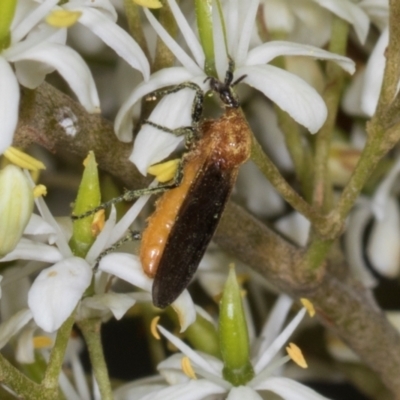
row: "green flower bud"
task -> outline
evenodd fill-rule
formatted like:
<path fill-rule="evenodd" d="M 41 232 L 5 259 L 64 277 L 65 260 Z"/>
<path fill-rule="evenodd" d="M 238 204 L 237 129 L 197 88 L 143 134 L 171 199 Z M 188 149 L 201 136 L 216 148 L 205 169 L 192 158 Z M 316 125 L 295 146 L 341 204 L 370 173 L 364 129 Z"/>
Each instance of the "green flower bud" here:
<path fill-rule="evenodd" d="M 203 317 L 198 313 L 195 322 L 190 325 L 184 333 L 186 338 L 189 342 L 195 349 L 211 355 L 215 357 L 220 358 L 220 354 L 219 347 L 218 338 L 216 330 L 213 324 L 208 320 Z"/>
<path fill-rule="evenodd" d="M 85 168 L 74 207 L 73 212 L 74 215 L 80 215 L 100 205 L 101 199 L 99 180 L 97 166 L 93 152 L 90 152 L 84 163 Z M 74 254 L 75 255 L 84 258 L 96 238 L 97 234 L 101 231 L 101 222 L 97 223 L 97 214 L 93 214 L 88 217 L 76 220 L 73 225 L 73 234 L 69 244 Z"/>
<path fill-rule="evenodd" d="M 220 305 L 219 329 L 220 347 L 222 358 L 224 363 L 223 374 L 224 378 L 235 386 L 244 385 L 254 377 L 254 371 L 250 359 L 250 353 L 248 332 L 241 296 L 240 288 L 237 282 L 234 268 L 231 267 L 227 281 L 225 285 Z"/>
<path fill-rule="evenodd" d="M 9 165 L 0 171 L 0 257 L 4 256 L 15 248 L 21 237 L 29 221 L 32 214 L 34 201 L 32 189 L 28 179 L 20 168 L 13 165 Z"/>

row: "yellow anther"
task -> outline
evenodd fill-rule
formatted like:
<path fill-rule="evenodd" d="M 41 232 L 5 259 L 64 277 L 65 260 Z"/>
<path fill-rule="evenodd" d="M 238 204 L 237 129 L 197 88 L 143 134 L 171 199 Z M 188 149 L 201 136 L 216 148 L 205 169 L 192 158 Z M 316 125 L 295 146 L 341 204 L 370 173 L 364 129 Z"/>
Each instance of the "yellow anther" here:
<path fill-rule="evenodd" d="M 286 350 L 290 358 L 298 365 L 302 368 L 308 368 L 308 366 L 302 353 L 299 347 L 293 343 L 289 343 L 289 346 L 286 347 Z"/>
<path fill-rule="evenodd" d="M 161 338 L 158 332 L 157 327 L 160 317 L 161 316 L 155 316 L 151 322 L 150 327 L 150 331 L 154 338 L 158 340 L 162 339 Z"/>
<path fill-rule="evenodd" d="M 300 300 L 302 304 L 307 310 L 307 311 L 311 318 L 312 317 L 315 315 L 315 309 L 313 305 L 310 300 L 309 300 L 305 298 L 301 298 Z"/>
<path fill-rule="evenodd" d="M 91 232 L 93 236 L 93 237 L 97 237 L 98 234 L 103 230 L 105 222 L 105 210 L 99 210 L 99 211 L 95 213 L 91 226 Z"/>
<path fill-rule="evenodd" d="M 18 166 L 21 168 L 30 170 L 35 171 L 46 168 L 44 164 L 40 161 L 33 157 L 16 148 L 11 146 L 4 152 L 4 156 L 13 164 Z"/>
<path fill-rule="evenodd" d="M 46 18 L 46 22 L 50 25 L 57 28 L 67 28 L 73 26 L 79 19 L 82 14 L 83 13 L 79 11 L 75 11 L 65 10 L 59 9 L 61 10 L 55 10 L 50 13 Z"/>
<path fill-rule="evenodd" d="M 180 159 L 175 159 L 173 160 L 167 161 L 163 163 L 153 165 L 149 167 L 147 172 L 150 174 L 155 176 L 158 181 L 163 183 L 169 181 L 173 179 L 175 175 L 180 162 Z"/>
<path fill-rule="evenodd" d="M 155 9 L 161 8 L 162 7 L 162 3 L 158 0 L 134 0 L 132 1 L 138 5 L 148 8 Z"/>
<path fill-rule="evenodd" d="M 185 356 L 181 359 L 181 368 L 185 375 L 192 379 L 197 380 L 197 377 L 194 371 L 190 361 L 189 357 Z"/>
<path fill-rule="evenodd" d="M 33 194 L 34 198 L 37 198 L 42 196 L 46 196 L 47 194 L 47 190 L 46 186 L 40 184 L 36 186 L 35 187 L 33 190 Z"/>
<path fill-rule="evenodd" d="M 35 349 L 39 349 L 52 347 L 53 345 L 53 341 L 50 337 L 46 336 L 37 336 L 33 338 L 33 344 Z"/>

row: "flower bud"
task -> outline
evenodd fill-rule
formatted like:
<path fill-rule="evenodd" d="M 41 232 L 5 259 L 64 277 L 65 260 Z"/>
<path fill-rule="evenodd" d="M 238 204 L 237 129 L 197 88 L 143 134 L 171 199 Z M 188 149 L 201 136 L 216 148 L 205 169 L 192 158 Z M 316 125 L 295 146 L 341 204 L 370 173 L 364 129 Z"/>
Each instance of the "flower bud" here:
<path fill-rule="evenodd" d="M 76 215 L 80 215 L 100 205 L 101 198 L 98 173 L 95 157 L 93 152 L 90 152 L 84 163 L 85 168 L 74 207 L 73 212 Z M 81 257 L 85 257 L 88 251 L 96 238 L 95 232 L 99 233 L 97 228 L 99 224 L 94 214 L 88 216 L 74 221 L 73 230 L 73 235 L 69 243 L 74 255 Z"/>
<path fill-rule="evenodd" d="M 34 201 L 32 189 L 28 180 L 21 169 L 13 165 L 9 165 L 0 171 L 0 257 L 3 257 L 14 249 L 19 241 L 29 221 L 32 214 Z"/>
<path fill-rule="evenodd" d="M 254 371 L 250 359 L 250 353 L 248 331 L 241 297 L 240 288 L 237 282 L 234 268 L 231 268 L 229 274 L 224 290 L 220 304 L 219 330 L 220 344 L 220 350 L 224 364 L 223 373 L 224 378 L 236 386 L 244 385 L 254 377 Z"/>

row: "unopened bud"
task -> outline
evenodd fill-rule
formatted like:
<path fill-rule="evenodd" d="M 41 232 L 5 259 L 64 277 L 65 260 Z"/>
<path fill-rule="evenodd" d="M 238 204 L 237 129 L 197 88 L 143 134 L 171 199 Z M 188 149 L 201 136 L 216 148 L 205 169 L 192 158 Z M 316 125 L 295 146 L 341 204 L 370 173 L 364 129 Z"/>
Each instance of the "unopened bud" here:
<path fill-rule="evenodd" d="M 30 219 L 33 209 L 34 202 L 32 189 L 28 180 L 21 169 L 13 165 L 9 165 L 0 171 L 0 257 L 2 257 L 10 252 L 15 248 L 21 237 Z"/>

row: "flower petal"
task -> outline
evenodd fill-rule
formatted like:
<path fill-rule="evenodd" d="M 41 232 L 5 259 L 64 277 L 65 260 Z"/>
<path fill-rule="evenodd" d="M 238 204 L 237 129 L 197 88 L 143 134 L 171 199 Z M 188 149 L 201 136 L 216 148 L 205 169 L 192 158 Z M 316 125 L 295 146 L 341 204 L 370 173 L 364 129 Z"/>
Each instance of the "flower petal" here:
<path fill-rule="evenodd" d="M 143 271 L 138 257 L 127 253 L 114 253 L 106 256 L 99 262 L 99 270 L 109 273 L 138 287 L 148 292 L 151 292 L 152 280 L 145 275 Z"/>
<path fill-rule="evenodd" d="M 262 400 L 263 398 L 253 389 L 249 387 L 245 386 L 241 386 L 237 387 L 233 387 L 230 391 L 229 394 L 226 398 L 226 400 L 244 400 L 242 399 L 251 400 Z"/>
<path fill-rule="evenodd" d="M 90 284 L 92 277 L 92 269 L 85 260 L 77 257 L 73 257 L 63 260 L 53 266 L 42 271 L 35 280 L 28 294 L 28 304 L 32 312 L 37 325 L 47 332 L 52 332 L 58 329 L 73 311 L 86 289 Z"/>
<path fill-rule="evenodd" d="M 305 246 L 307 243 L 310 227 L 311 226 L 310 221 L 301 214 L 297 212 L 292 212 L 279 219 L 274 225 L 277 230 L 284 235 L 290 239 L 295 243 L 300 246 Z"/>
<path fill-rule="evenodd" d="M 53 227 L 48 223 L 40 216 L 36 214 L 32 214 L 27 226 L 24 231 L 24 235 L 33 235 L 37 236 L 39 235 L 48 238 L 48 242 L 53 245 L 56 233 Z"/>
<path fill-rule="evenodd" d="M 23 309 L 18 312 L 6 321 L 0 324 L 0 349 L 4 347 L 8 342 L 11 338 L 14 335 L 21 330 L 21 328 L 25 326 L 32 318 L 32 312 L 28 309 Z"/>
<path fill-rule="evenodd" d="M 313 0 L 317 3 L 322 7 L 327 9 L 342 19 L 353 25 L 359 40 L 360 40 L 361 44 L 364 44 L 368 33 L 369 27 L 369 18 L 365 12 L 360 8 L 359 4 L 355 4 L 348 0 Z"/>
<path fill-rule="evenodd" d="M 105 310 L 109 310 L 113 313 L 114 317 L 118 320 L 122 318 L 128 309 L 132 307 L 136 302 L 136 301 L 130 294 L 109 292 L 104 294 L 99 295 L 95 295 L 87 298 L 83 300 L 82 305 L 93 309 L 102 311 Z"/>
<path fill-rule="evenodd" d="M 12 32 L 12 40 L 14 44 L 20 41 L 46 16 L 53 8 L 58 2 L 58 0 L 45 0 L 39 6 L 29 13 L 27 15 L 17 26 L 13 27 Z"/>
<path fill-rule="evenodd" d="M 392 167 L 390 171 L 379 185 L 375 191 L 372 201 L 372 210 L 378 220 L 385 218 L 387 203 L 389 199 L 395 183 L 400 173 L 400 160 L 399 158 Z"/>
<path fill-rule="evenodd" d="M 10 65 L 4 58 L 0 56 L 0 85 L 1 89 L 0 94 L 0 154 L 2 154 L 12 143 L 14 132 L 17 124 L 20 93 L 18 82 Z"/>
<path fill-rule="evenodd" d="M 99 100 L 93 78 L 88 67 L 81 57 L 73 50 L 65 46 L 55 43 L 50 43 L 46 42 L 18 55 L 14 57 L 9 57 L 9 61 L 31 60 L 45 63 L 55 68 L 66 81 L 74 92 L 83 106 L 89 112 L 99 112 L 100 108 Z"/>
<path fill-rule="evenodd" d="M 52 226 L 56 233 L 56 239 L 55 243 L 60 251 L 64 258 L 68 258 L 72 256 L 72 252 L 68 244 L 69 237 L 66 237 L 64 234 L 63 228 L 58 224 L 47 206 L 47 205 L 42 196 L 35 199 L 36 206 L 38 209 L 41 215 L 45 220 L 48 223 Z M 34 185 L 34 184 L 31 178 L 31 184 Z M 30 177 L 30 175 L 27 176 Z"/>
<path fill-rule="evenodd" d="M 184 68 L 180 67 L 173 67 L 171 68 L 163 69 L 153 74 L 148 82 L 143 82 L 142 84 L 138 85 L 121 107 L 115 119 L 114 127 L 117 137 L 124 142 L 128 142 L 132 140 L 133 124 L 133 106 L 143 97 L 150 93 L 167 86 L 176 85 L 186 81 L 192 80 L 193 75 Z"/>
<path fill-rule="evenodd" d="M 273 358 L 283 346 L 302 320 L 306 312 L 306 308 L 302 308 L 293 319 L 280 334 L 280 335 L 276 337 L 267 351 L 263 353 L 254 366 L 255 373 L 259 373 L 262 369 L 266 367 L 267 365 Z"/>
<path fill-rule="evenodd" d="M 386 62 L 385 51 L 389 41 L 389 31 L 387 27 L 382 33 L 374 49 L 369 58 L 365 72 L 364 79 L 364 85 L 361 97 L 361 110 L 371 117 L 375 112 L 376 106 L 377 106 L 381 90 Z"/>
<path fill-rule="evenodd" d="M 148 80 L 150 73 L 150 67 L 147 59 L 144 53 L 140 47 L 129 34 L 112 21 L 101 12 L 93 8 L 85 7 L 76 8 L 82 12 L 79 22 L 84 25 L 99 37 L 121 57 L 126 61 L 134 68 L 142 72 L 144 79 Z"/>
<path fill-rule="evenodd" d="M 260 343 L 257 350 L 256 354 L 260 355 L 264 353 L 272 343 L 279 334 L 291 308 L 293 301 L 289 296 L 283 294 L 278 297 L 275 303 L 263 328 L 260 335 Z"/>
<path fill-rule="evenodd" d="M 15 260 L 33 260 L 47 262 L 52 263 L 60 261 L 63 257 L 59 250 L 53 246 L 50 246 L 46 244 L 24 238 L 21 238 L 19 242 L 13 251 L 9 253 L 4 257 L 0 259 L 0 262 L 3 262 Z"/>
<path fill-rule="evenodd" d="M 165 29 L 157 20 L 147 8 L 144 8 L 144 12 L 147 18 L 154 29 L 169 49 L 181 63 L 184 67 L 194 75 L 200 75 L 202 72 L 202 65 L 198 66 L 179 45 L 171 36 Z"/>
<path fill-rule="evenodd" d="M 366 288 L 372 288 L 376 286 L 378 282 L 373 275 L 369 272 L 364 255 L 364 237 L 363 235 L 366 228 L 372 217 L 372 213 L 370 204 L 363 204 L 361 203 L 354 208 L 351 213 L 347 222 L 347 229 L 344 236 L 344 244 L 346 256 L 349 266 L 357 280 L 358 279 Z"/>
<path fill-rule="evenodd" d="M 118 387 L 113 393 L 115 400 L 138 400 L 142 399 L 146 395 L 152 393 L 156 393 L 167 386 L 164 380 L 161 376 L 157 375 L 133 381 Z"/>
<path fill-rule="evenodd" d="M 114 205 L 112 205 L 110 215 L 103 228 L 99 235 L 97 236 L 95 241 L 89 250 L 85 258 L 89 264 L 93 264 L 102 251 L 105 250 L 110 236 L 115 225 L 116 221 L 116 210 Z"/>
<path fill-rule="evenodd" d="M 171 305 L 177 314 L 180 326 L 180 332 L 184 332 L 196 319 L 196 310 L 192 299 L 188 291 L 184 290 L 180 295 Z"/>
<path fill-rule="evenodd" d="M 216 394 L 224 393 L 226 390 L 217 385 L 204 379 L 198 380 L 190 380 L 189 382 L 176 385 L 172 386 L 162 389 L 156 393 L 151 393 L 141 398 L 141 400 L 188 400 L 186 399 L 195 400 L 200 400 Z"/>
<path fill-rule="evenodd" d="M 115 226 L 112 231 L 106 246 L 110 246 L 120 239 L 130 226 L 136 218 L 140 212 L 147 203 L 147 202 L 151 196 L 147 195 L 145 196 L 141 196 L 131 207 L 124 215 L 121 219 Z M 148 187 L 152 187 L 156 186 L 157 181 L 153 181 L 153 183 Z"/>
<path fill-rule="evenodd" d="M 394 197 L 390 196 L 386 202 L 383 218 L 379 220 L 376 220 L 372 228 L 367 247 L 367 254 L 373 266 L 379 273 L 387 278 L 394 278 L 400 273 L 400 214 L 397 201 Z"/>
<path fill-rule="evenodd" d="M 241 4 L 244 8 L 245 14 L 238 17 L 242 17 L 243 23 L 240 30 L 235 26 L 231 28 L 233 28 L 240 32 L 239 40 L 236 49 L 236 53 L 232 55 L 234 59 L 237 66 L 240 66 L 244 64 L 248 52 L 250 40 L 255 26 L 255 20 L 259 5 L 260 1 L 258 0 L 250 0 L 252 1 L 241 2 L 236 6 L 238 11 Z"/>
<path fill-rule="evenodd" d="M 186 42 L 187 45 L 196 61 L 197 65 L 203 66 L 205 61 L 205 56 L 202 48 L 196 36 L 190 26 L 186 17 L 182 12 L 178 6 L 175 0 L 167 0 L 170 7 L 183 38 Z"/>
<path fill-rule="evenodd" d="M 353 74 L 355 70 L 355 63 L 349 58 L 327 51 L 318 48 L 318 47 L 307 45 L 290 42 L 280 41 L 271 41 L 273 42 L 268 42 L 256 47 L 249 52 L 244 65 L 253 66 L 260 64 L 268 63 L 275 58 L 279 56 L 304 56 L 311 57 L 314 59 L 329 60 L 334 62 L 337 64 L 347 72 Z"/>
<path fill-rule="evenodd" d="M 327 398 L 319 394 L 313 390 L 293 380 L 287 378 L 277 377 L 270 377 L 263 382 L 258 384 L 254 389 L 261 390 L 269 390 L 277 394 L 286 400 L 328 400 Z"/>
<path fill-rule="evenodd" d="M 182 383 L 188 382 L 190 378 L 183 372 L 182 367 L 182 361 L 185 356 L 181 353 L 176 353 L 166 359 L 162 361 L 158 364 L 157 369 L 160 373 L 160 374 L 166 381 L 170 385 L 176 385 Z"/>
<path fill-rule="evenodd" d="M 34 332 L 38 329 L 35 323 L 31 323 L 22 330 L 17 340 L 17 344 L 15 352 L 15 356 L 19 363 L 30 364 L 35 362 L 35 351 L 34 347 L 33 338 Z"/>
<path fill-rule="evenodd" d="M 209 373 L 219 376 L 222 374 L 215 368 L 215 366 L 208 362 L 206 358 L 205 358 L 197 352 L 193 350 L 180 339 L 171 333 L 160 325 L 158 325 L 157 328 L 163 335 L 165 337 L 176 347 L 183 353 L 188 357 L 189 357 L 191 362 L 202 368 Z"/>
<path fill-rule="evenodd" d="M 315 89 L 296 76 L 281 69 L 268 65 L 261 66 L 243 67 L 235 71 L 235 76 L 247 75 L 242 81 L 259 90 L 279 106 L 283 110 L 289 113 L 294 120 L 305 127 L 312 133 L 316 133 L 321 127 L 325 121 L 327 116 L 327 111 L 325 103 Z"/>
<path fill-rule="evenodd" d="M 149 125 L 143 125 L 136 138 L 133 150 L 129 160 L 134 163 L 142 174 L 146 176 L 148 167 L 162 160 L 171 154 L 183 140 L 184 136 L 177 136 L 166 132 Z M 175 93 L 171 94 L 163 98 L 152 112 L 149 118 L 150 121 L 166 127 L 170 129 L 175 129 L 180 127 L 191 126 L 191 107 L 195 94 L 193 90 L 189 89 L 185 89 Z"/>

